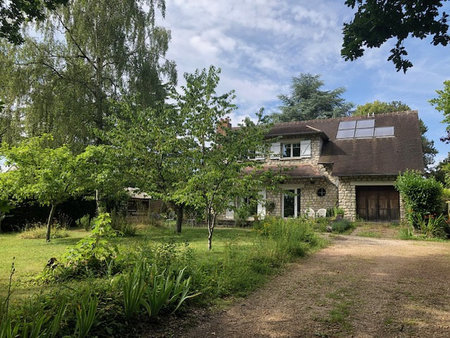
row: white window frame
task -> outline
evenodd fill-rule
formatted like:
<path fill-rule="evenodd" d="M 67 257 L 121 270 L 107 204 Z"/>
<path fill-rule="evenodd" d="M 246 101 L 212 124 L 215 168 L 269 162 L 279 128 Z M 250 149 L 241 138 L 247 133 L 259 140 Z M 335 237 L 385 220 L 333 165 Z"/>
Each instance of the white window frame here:
<path fill-rule="evenodd" d="M 313 155 L 311 150 L 312 144 L 311 140 L 302 140 L 300 141 L 282 142 L 280 145 L 280 158 L 285 159 L 294 159 L 309 158 Z M 300 156 L 293 156 L 294 147 L 293 145 L 295 144 L 300 144 Z M 284 146 L 286 145 L 290 145 L 290 156 L 284 156 Z"/>
<path fill-rule="evenodd" d="M 300 195 L 300 201 L 301 199 L 301 188 L 299 187 L 293 187 L 285 186 L 287 187 L 283 187 L 283 190 L 281 204 L 281 213 L 283 218 L 287 218 L 284 214 L 284 199 L 285 195 L 284 191 L 290 190 L 294 190 L 295 197 L 294 198 L 294 218 L 298 218 L 301 214 L 301 210 L 300 209 L 300 214 L 298 214 L 298 197 L 296 196 Z"/>

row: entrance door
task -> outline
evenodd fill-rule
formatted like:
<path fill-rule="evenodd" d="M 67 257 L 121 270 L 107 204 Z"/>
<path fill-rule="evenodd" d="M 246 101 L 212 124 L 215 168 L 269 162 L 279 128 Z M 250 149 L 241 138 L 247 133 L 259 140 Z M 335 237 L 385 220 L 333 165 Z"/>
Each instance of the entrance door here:
<path fill-rule="evenodd" d="M 399 200 L 399 193 L 395 190 L 393 186 L 356 186 L 356 197 L 357 215 L 364 220 L 373 221 L 397 221 L 400 219 Z"/>
<path fill-rule="evenodd" d="M 288 190 L 284 190 L 283 197 L 283 217 L 287 218 L 290 217 L 296 217 L 300 216 L 300 189 L 286 189 Z"/>

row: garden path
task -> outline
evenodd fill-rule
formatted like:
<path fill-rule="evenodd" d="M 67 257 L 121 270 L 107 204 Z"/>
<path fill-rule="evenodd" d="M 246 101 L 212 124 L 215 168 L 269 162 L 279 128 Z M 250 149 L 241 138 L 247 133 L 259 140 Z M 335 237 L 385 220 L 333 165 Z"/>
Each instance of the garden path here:
<path fill-rule="evenodd" d="M 209 316 L 202 316 L 195 327 L 179 335 L 190 337 L 319 337 L 344 336 L 367 337 L 401 337 L 405 336 L 436 337 L 448 337 L 450 333 L 450 243 L 367 238 L 352 236 L 336 236 L 330 246 L 308 257 L 290 265 L 283 274 L 274 278 L 263 287 L 245 299 L 222 311 Z"/>

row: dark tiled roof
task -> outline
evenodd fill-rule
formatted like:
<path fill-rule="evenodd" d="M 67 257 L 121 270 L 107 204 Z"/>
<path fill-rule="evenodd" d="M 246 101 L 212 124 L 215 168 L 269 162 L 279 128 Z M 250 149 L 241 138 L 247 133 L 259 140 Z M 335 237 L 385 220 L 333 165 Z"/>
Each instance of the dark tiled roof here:
<path fill-rule="evenodd" d="M 312 126 L 304 122 L 294 121 L 296 122 L 292 122 L 280 123 L 274 125 L 266 136 L 268 138 L 280 136 L 297 135 L 308 135 L 317 134 L 321 135 L 324 139 L 328 139 L 328 137 L 323 131 Z"/>
<path fill-rule="evenodd" d="M 329 140 L 324 142 L 319 163 L 328 163 L 332 165 L 332 174 L 338 176 L 375 175 L 395 175 L 408 169 L 424 170 L 421 139 L 417 111 L 402 112 L 376 115 L 373 119 L 375 119 L 375 127 L 381 127 L 394 126 L 395 137 L 360 139 L 335 139 L 340 121 L 346 121 L 368 119 L 367 117 L 348 117 L 333 119 L 323 119 L 279 124 L 272 127 L 277 133 L 281 130 L 291 132 L 295 130 L 304 131 L 307 126 L 318 129 L 328 136 Z"/>
<path fill-rule="evenodd" d="M 317 167 L 307 164 L 302 165 L 282 166 L 274 166 L 266 165 L 262 167 L 263 171 L 270 171 L 274 173 L 295 178 L 320 178 L 324 177 L 320 173 Z M 260 170 L 262 169 L 248 169 L 245 171 L 256 170 Z"/>

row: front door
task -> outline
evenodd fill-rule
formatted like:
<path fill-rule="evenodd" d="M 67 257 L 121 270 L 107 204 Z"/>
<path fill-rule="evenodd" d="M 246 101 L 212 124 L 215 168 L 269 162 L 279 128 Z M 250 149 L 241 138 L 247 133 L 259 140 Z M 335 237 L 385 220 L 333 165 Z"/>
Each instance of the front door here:
<path fill-rule="evenodd" d="M 296 217 L 300 216 L 300 189 L 296 188 L 294 189 L 288 189 L 284 190 L 283 195 L 283 207 L 282 209 L 283 213 L 283 217 L 287 218 L 290 217 Z"/>

